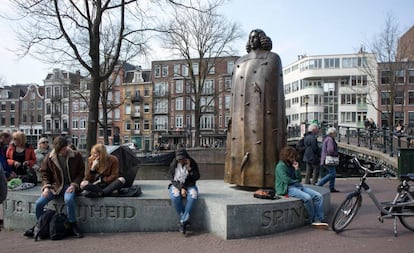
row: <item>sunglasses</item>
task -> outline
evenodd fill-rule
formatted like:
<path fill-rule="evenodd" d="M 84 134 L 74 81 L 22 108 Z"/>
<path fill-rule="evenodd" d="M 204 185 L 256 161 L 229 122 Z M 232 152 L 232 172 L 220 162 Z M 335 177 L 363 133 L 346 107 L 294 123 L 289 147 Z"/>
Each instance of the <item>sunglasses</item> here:
<path fill-rule="evenodd" d="M 45 142 L 40 142 L 43 144 L 48 144 L 48 141 L 43 141 Z"/>

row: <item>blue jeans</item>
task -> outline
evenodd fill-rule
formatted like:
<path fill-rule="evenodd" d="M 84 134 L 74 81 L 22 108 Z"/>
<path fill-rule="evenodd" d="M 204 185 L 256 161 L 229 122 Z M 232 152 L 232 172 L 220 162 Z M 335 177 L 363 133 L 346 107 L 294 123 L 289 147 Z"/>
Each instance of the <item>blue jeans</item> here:
<path fill-rule="evenodd" d="M 325 166 L 328 170 L 328 174 L 323 177 L 317 184 L 317 186 L 322 186 L 328 182 L 329 180 L 329 186 L 330 190 L 336 189 L 335 188 L 336 171 L 336 167 L 334 166 Z"/>
<path fill-rule="evenodd" d="M 64 202 L 66 206 L 67 210 L 68 220 L 70 222 L 76 222 L 76 205 L 75 198 L 76 194 L 75 191 L 71 193 L 67 193 L 66 190 L 70 185 L 64 185 L 63 188 L 58 195 L 54 195 L 51 191 L 49 191 L 49 195 L 46 197 L 40 196 L 35 203 L 35 208 L 36 216 L 37 220 L 44 212 L 44 207 L 52 200 L 60 196 L 64 196 Z"/>
<path fill-rule="evenodd" d="M 307 187 L 303 187 L 302 185 L 296 185 L 294 186 L 289 186 L 288 189 L 288 196 L 293 197 L 299 198 L 299 199 L 303 200 L 305 209 L 307 210 L 308 216 L 310 222 L 317 221 L 323 221 L 324 219 L 323 199 L 322 195 L 318 192 Z"/>
<path fill-rule="evenodd" d="M 175 209 L 177 213 L 180 217 L 180 222 L 183 223 L 188 221 L 190 217 L 191 212 L 197 200 L 198 196 L 198 188 L 195 186 L 191 187 L 187 187 L 187 191 L 186 202 L 184 205 L 184 199 L 181 195 L 180 190 L 172 185 L 171 185 L 169 189 L 169 192 L 170 198 Z"/>

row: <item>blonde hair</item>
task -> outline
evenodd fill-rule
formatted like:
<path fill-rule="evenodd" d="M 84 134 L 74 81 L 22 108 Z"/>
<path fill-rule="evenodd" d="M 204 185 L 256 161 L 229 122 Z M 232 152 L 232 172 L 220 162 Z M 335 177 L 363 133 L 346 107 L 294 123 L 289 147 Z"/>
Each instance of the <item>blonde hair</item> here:
<path fill-rule="evenodd" d="M 19 131 L 15 132 L 14 132 L 12 136 L 15 141 L 16 142 L 14 142 L 16 146 L 25 146 L 27 140 L 25 134 L 23 132 Z"/>
<path fill-rule="evenodd" d="M 101 144 L 96 144 L 92 147 L 91 152 L 91 156 L 88 158 L 92 159 L 93 153 L 99 153 L 99 160 L 101 161 L 105 161 L 108 156 L 108 152 L 107 151 L 105 145 Z"/>

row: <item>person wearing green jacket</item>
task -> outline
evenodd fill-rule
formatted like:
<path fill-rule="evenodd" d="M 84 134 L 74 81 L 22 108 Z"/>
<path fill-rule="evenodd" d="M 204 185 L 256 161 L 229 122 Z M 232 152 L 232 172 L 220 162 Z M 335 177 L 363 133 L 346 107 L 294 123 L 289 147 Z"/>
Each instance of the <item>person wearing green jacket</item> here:
<path fill-rule="evenodd" d="M 304 206 L 308 215 L 309 223 L 316 227 L 328 227 L 327 223 L 323 222 L 324 218 L 323 199 L 322 195 L 318 192 L 301 184 L 301 174 L 298 161 L 297 163 L 298 154 L 295 148 L 286 145 L 280 152 L 279 157 L 279 161 L 276 166 L 275 171 L 275 187 L 276 193 L 280 196 L 295 197 L 300 199 L 304 202 Z"/>

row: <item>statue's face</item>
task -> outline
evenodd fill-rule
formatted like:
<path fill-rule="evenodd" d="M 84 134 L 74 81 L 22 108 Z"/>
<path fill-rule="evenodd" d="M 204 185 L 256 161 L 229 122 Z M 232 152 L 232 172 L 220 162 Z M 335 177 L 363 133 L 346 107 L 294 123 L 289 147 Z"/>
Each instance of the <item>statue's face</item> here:
<path fill-rule="evenodd" d="M 256 32 L 251 32 L 250 36 L 249 37 L 249 42 L 252 49 L 256 49 L 260 47 L 260 41 L 259 34 Z"/>

